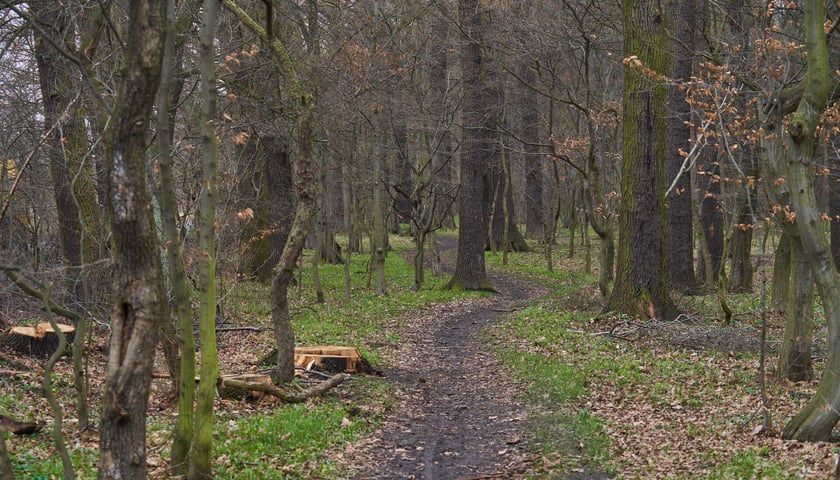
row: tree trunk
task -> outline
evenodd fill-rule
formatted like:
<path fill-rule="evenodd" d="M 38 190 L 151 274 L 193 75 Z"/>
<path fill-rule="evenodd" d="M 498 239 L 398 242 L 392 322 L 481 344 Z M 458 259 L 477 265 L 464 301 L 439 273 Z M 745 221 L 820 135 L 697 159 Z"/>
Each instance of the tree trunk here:
<path fill-rule="evenodd" d="M 813 332 L 813 277 L 801 244 L 796 237 L 792 237 L 792 248 L 789 252 L 789 261 L 791 263 L 789 289 L 786 308 L 787 319 L 777 371 L 778 378 L 787 379 L 793 382 L 810 380 L 813 373 L 812 357 L 811 352 Z"/>
<path fill-rule="evenodd" d="M 108 202 L 113 234 L 114 278 L 115 295 L 111 317 L 111 338 L 103 398 L 100 432 L 99 479 L 146 479 L 146 414 L 159 322 L 164 318 L 167 310 L 157 238 L 148 206 L 151 202 L 145 183 L 145 154 L 149 124 L 160 76 L 164 32 L 162 24 L 165 17 L 165 0 L 138 0 L 130 3 L 124 75 L 106 139 L 106 158 L 109 179 Z"/>
<path fill-rule="evenodd" d="M 686 100 L 686 92 L 680 82 L 690 80 L 692 72 L 694 21 L 697 15 L 696 4 L 693 0 L 671 0 L 674 7 L 672 18 L 673 31 L 670 36 L 669 49 L 672 54 L 668 76 L 676 81 L 668 83 L 666 98 L 665 147 L 665 171 L 666 185 L 671 185 L 679 174 L 675 189 L 667 200 L 667 270 L 670 287 L 682 291 L 693 291 L 696 286 L 693 263 L 692 198 L 690 173 L 686 172 L 680 175 L 682 165 L 685 159 L 680 152 L 689 150 L 688 143 L 691 133 L 688 123 L 690 119 L 690 107 Z"/>
<path fill-rule="evenodd" d="M 815 194 L 814 179 L 816 144 L 816 129 L 821 116 L 827 105 L 830 78 L 826 36 L 823 24 L 825 17 L 823 0 L 805 0 L 803 4 L 805 17 L 803 25 L 805 33 L 805 49 L 807 53 L 807 72 L 803 94 L 797 109 L 787 123 L 787 133 L 792 144 L 787 168 L 791 194 L 791 203 L 796 213 L 795 225 L 798 232 L 821 298 L 828 328 L 829 357 L 819 388 L 807 406 L 786 425 L 782 433 L 783 438 L 804 441 L 823 441 L 828 440 L 834 427 L 840 419 L 840 329 L 840 280 L 833 263 L 829 244 L 823 229 Z M 781 124 L 769 125 L 768 135 Z"/>
<path fill-rule="evenodd" d="M 703 264 L 703 276 L 705 287 L 709 289 L 715 289 L 723 258 L 723 247 L 725 234 L 723 224 L 723 214 L 720 203 L 720 197 L 721 191 L 720 182 L 716 180 L 720 173 L 719 165 L 715 158 L 709 158 L 710 165 L 707 165 L 702 176 L 705 182 L 698 182 L 703 197 L 700 203 L 700 220 L 702 231 L 709 253 L 710 264 Z"/>
<path fill-rule="evenodd" d="M 461 166 L 461 198 L 459 212 L 458 248 L 456 259 L 455 273 L 445 288 L 476 290 L 493 290 L 486 273 L 484 256 L 489 213 L 485 207 L 491 202 L 492 185 L 489 171 L 491 152 L 495 151 L 497 136 L 490 119 L 496 105 L 487 92 L 487 80 L 482 74 L 484 64 L 480 40 L 483 30 L 484 7 L 476 0 L 458 0 L 463 37 L 461 47 L 461 59 L 463 74 L 464 102 L 464 125 Z"/>
<path fill-rule="evenodd" d="M 294 376 L 294 334 L 289 313 L 288 290 L 298 260 L 303 249 L 315 211 L 313 159 L 313 95 L 304 88 L 297 73 L 295 64 L 284 44 L 278 37 L 269 38 L 263 27 L 252 18 L 232 0 L 223 0 L 226 7 L 232 11 L 245 25 L 271 47 L 271 51 L 278 61 L 287 93 L 296 100 L 294 115 L 296 121 L 297 143 L 297 152 L 293 168 L 296 173 L 294 185 L 297 197 L 294 219 L 286 243 L 274 272 L 271 288 L 272 320 L 278 351 L 278 361 L 273 380 L 278 383 L 291 381 Z"/>
<path fill-rule="evenodd" d="M 217 112 L 216 108 L 218 93 L 216 79 L 215 45 L 219 6 L 217 0 L 204 0 L 202 8 L 202 20 L 200 32 L 199 57 L 202 108 L 201 121 L 201 194 L 199 199 L 198 224 L 199 233 L 198 292 L 199 309 L 198 313 L 200 365 L 194 417 L 193 439 L 189 458 L 187 480 L 212 479 L 214 407 L 217 380 L 219 371 L 216 338 L 216 229 L 217 177 L 218 162 L 217 153 Z"/>
<path fill-rule="evenodd" d="M 525 198 L 526 220 L 526 236 L 544 242 L 546 241 L 546 230 L 545 225 L 548 220 L 544 206 L 543 166 L 544 162 L 543 157 L 540 153 L 540 146 L 539 101 L 538 94 L 530 88 L 521 88 L 522 102 L 521 120 L 522 124 L 522 137 L 525 167 Z M 522 64 L 521 70 L 521 80 L 531 86 L 536 84 L 536 75 L 531 66 Z"/>
<path fill-rule="evenodd" d="M 77 67 L 44 39 L 38 35 L 35 42 L 35 53 L 44 108 L 45 129 L 51 129 L 46 150 L 50 165 L 58 224 L 60 247 L 66 272 L 66 288 L 68 304 L 95 302 L 103 292 L 99 289 L 99 276 L 93 274 L 91 264 L 100 258 L 100 240 L 102 217 L 97 197 L 89 151 L 88 131 L 85 122 L 85 111 L 80 91 L 82 84 Z M 29 4 L 36 20 L 54 42 L 71 52 L 75 52 L 76 32 L 71 11 L 60 3 L 43 0 L 37 0 Z M 76 325 L 79 341 L 74 344 L 73 350 L 78 426 L 82 430 L 88 428 L 89 423 L 87 378 L 83 366 L 84 342 L 90 320 L 89 315 L 81 315 Z"/>
<path fill-rule="evenodd" d="M 35 58 L 38 66 L 41 90 L 44 106 L 44 121 L 47 128 L 58 125 L 50 136 L 47 149 L 51 169 L 58 220 L 60 245 L 67 272 L 67 289 L 71 299 L 88 301 L 93 299 L 85 297 L 85 266 L 100 258 L 99 241 L 102 218 L 94 186 L 93 169 L 88 156 L 89 145 L 82 98 L 78 93 L 81 88 L 81 80 L 77 67 L 40 36 L 35 41 Z M 71 52 L 76 51 L 74 22 L 70 10 L 58 3 L 45 0 L 30 2 L 33 15 L 41 26 L 51 37 L 54 42 Z M 87 291 L 88 295 L 101 293 Z M 78 105 L 75 109 L 70 106 L 74 103 Z"/>
<path fill-rule="evenodd" d="M 637 66 L 629 65 L 625 68 L 623 121 L 622 170 L 617 280 L 608 302 L 608 310 L 646 317 L 671 319 L 678 313 L 669 295 L 665 262 L 664 157 L 664 128 L 665 86 L 652 83 Z M 624 57 L 636 56 L 646 68 L 664 72 L 667 64 L 666 41 L 667 33 L 662 24 L 671 12 L 662 11 L 660 3 L 650 0 L 623 0 L 624 30 Z"/>
<path fill-rule="evenodd" d="M 749 293 L 753 291 L 753 268 L 751 260 L 752 235 L 753 229 L 749 227 L 753 222 L 752 204 L 753 200 L 743 199 L 736 217 L 736 226 L 732 233 L 730 241 L 731 263 L 728 290 L 734 293 Z M 736 194 L 744 197 L 748 195 L 752 196 L 752 192 L 743 191 Z"/>
<path fill-rule="evenodd" d="M 830 161 L 831 174 L 829 178 L 829 214 L 832 220 L 830 232 L 830 237 L 832 257 L 836 268 L 840 269 L 840 155 L 835 155 Z"/>
<path fill-rule="evenodd" d="M 773 280 L 771 304 L 776 311 L 785 311 L 788 305 L 789 291 L 789 286 L 792 268 L 792 235 L 783 229 L 782 234 L 774 254 Z"/>
<path fill-rule="evenodd" d="M 238 150 L 238 159 L 236 163 L 238 187 L 238 208 L 241 228 L 240 239 L 242 246 L 238 272 L 242 277 L 266 283 L 271 277 L 271 270 L 277 261 L 270 262 L 270 237 L 271 231 L 270 212 L 272 205 L 269 199 L 270 191 L 268 186 L 269 178 L 269 159 L 262 139 L 254 133 Z"/>
<path fill-rule="evenodd" d="M 178 413 L 174 428 L 170 460 L 172 471 L 175 475 L 186 475 L 188 467 L 188 458 L 192 443 L 194 398 L 195 394 L 195 350 L 192 319 L 191 290 L 188 284 L 181 253 L 182 243 L 177 224 L 178 214 L 174 182 L 171 147 L 174 135 L 174 121 L 184 83 L 183 70 L 184 41 L 180 40 L 175 44 L 176 32 L 184 32 L 192 19 L 193 9 L 186 10 L 175 20 L 174 15 L 174 0 L 167 0 L 167 31 L 172 32 L 166 39 L 157 108 L 160 184 L 158 189 L 169 278 L 173 297 L 175 315 L 180 333 L 177 338 L 180 355 L 177 373 L 173 372 L 173 382 L 177 382 Z"/>

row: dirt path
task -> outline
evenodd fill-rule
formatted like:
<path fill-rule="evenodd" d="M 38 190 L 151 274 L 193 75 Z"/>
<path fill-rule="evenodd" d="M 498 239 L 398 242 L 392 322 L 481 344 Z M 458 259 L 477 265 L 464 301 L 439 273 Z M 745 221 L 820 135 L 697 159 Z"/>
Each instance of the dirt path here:
<path fill-rule="evenodd" d="M 490 275 L 491 282 L 500 293 L 487 298 L 459 301 L 411 316 L 399 328 L 401 343 L 394 351 L 385 354 L 391 367 L 385 374 L 397 387 L 397 400 L 382 428 L 381 435 L 365 448 L 366 470 L 357 479 L 416 479 L 437 480 L 483 478 L 518 478 L 530 464 L 525 453 L 527 442 L 525 413 L 519 395 L 524 391 L 504 371 L 482 340 L 481 331 L 488 325 L 501 321 L 503 317 L 548 293 L 547 289 L 536 284 L 506 276 Z"/>

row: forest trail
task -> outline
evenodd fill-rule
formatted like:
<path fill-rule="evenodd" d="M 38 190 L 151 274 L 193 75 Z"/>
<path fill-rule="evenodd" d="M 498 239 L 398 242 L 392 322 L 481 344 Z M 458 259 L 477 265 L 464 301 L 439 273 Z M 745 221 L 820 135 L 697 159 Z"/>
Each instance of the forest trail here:
<path fill-rule="evenodd" d="M 486 298 L 462 300 L 422 311 L 403 319 L 398 328 L 400 342 L 394 351 L 385 353 L 390 367 L 386 372 L 387 380 L 396 384 L 397 398 L 382 426 L 379 436 L 359 453 L 366 458 L 365 470 L 356 479 L 414 479 L 433 480 L 495 478 L 517 478 L 524 475 L 532 463 L 527 448 L 527 415 L 521 397 L 525 388 L 511 378 L 493 354 L 482 333 L 489 325 L 502 321 L 504 317 L 551 292 L 538 284 L 508 276 L 490 275 L 491 284 L 500 292 Z"/>

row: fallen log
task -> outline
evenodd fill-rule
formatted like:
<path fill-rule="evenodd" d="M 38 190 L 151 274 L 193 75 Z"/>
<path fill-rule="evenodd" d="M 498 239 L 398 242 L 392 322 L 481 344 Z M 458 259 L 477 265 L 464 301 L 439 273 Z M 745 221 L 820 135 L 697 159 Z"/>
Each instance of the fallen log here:
<path fill-rule="evenodd" d="M 312 397 L 322 394 L 339 385 L 350 376 L 343 373 L 339 373 L 327 380 L 316 385 L 296 393 L 287 392 L 271 384 L 231 379 L 220 378 L 219 381 L 221 387 L 235 388 L 248 391 L 256 391 L 272 395 L 287 403 L 301 403 Z"/>
<path fill-rule="evenodd" d="M 35 433 L 39 431 L 43 428 L 43 424 L 34 422 L 20 422 L 6 416 L 0 415 L 0 425 L 3 428 L 16 435 L 25 435 Z"/>

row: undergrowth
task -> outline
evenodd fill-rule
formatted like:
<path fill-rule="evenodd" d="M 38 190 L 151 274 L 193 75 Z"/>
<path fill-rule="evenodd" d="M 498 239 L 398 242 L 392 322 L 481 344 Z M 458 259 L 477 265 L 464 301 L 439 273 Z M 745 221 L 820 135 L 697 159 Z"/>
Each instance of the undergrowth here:
<path fill-rule="evenodd" d="M 768 377 L 768 393 L 774 429 L 763 430 L 758 383 L 758 343 L 746 340 L 758 334 L 760 306 L 757 294 L 732 295 L 728 300 L 735 313 L 733 325 L 723 325 L 715 295 L 678 298 L 685 316 L 673 323 L 626 318 L 601 311 L 602 300 L 597 298 L 597 277 L 583 273 L 578 259 L 560 258 L 552 273 L 547 270 L 541 253 L 509 253 L 508 265 L 502 265 L 502 255 L 488 256 L 488 266 L 550 286 L 554 293 L 519 311 L 489 332 L 490 339 L 511 371 L 528 386 L 525 398 L 531 411 L 536 449 L 550 472 L 545 478 L 572 478 L 605 473 L 615 478 L 671 478 L 746 479 L 827 478 L 834 470 L 834 460 L 839 450 L 831 444 L 804 444 L 780 441 L 778 431 L 815 390 L 816 382 L 791 384 Z M 781 335 L 780 320 L 771 317 L 771 344 Z M 633 334 L 625 336 L 613 334 L 620 325 Z M 767 370 L 772 371 L 775 353 L 771 351 Z"/>
<path fill-rule="evenodd" d="M 390 388 L 385 382 L 360 377 L 352 379 L 335 391 L 301 405 L 282 405 L 270 398 L 246 400 L 217 399 L 214 468 L 218 479 L 281 479 L 304 478 L 345 479 L 344 465 L 331 459 L 362 434 L 369 434 L 377 428 L 392 396 Z M 319 265 L 319 275 L 325 298 L 325 303 L 317 303 L 313 285 L 310 251 L 305 252 L 297 285 L 290 290 L 291 311 L 297 345 L 332 344 L 357 346 L 374 367 L 382 367 L 382 361 L 376 353 L 378 347 L 399 342 L 399 319 L 407 312 L 456 298 L 481 294 L 446 291 L 440 288 L 447 279 L 428 274 L 422 289 L 415 291 L 413 267 L 401 257 L 403 250 L 411 246 L 409 238 L 391 237 L 391 249 L 386 262 L 387 296 L 376 296 L 368 285 L 368 254 L 353 254 L 350 260 L 351 295 L 349 301 L 344 299 L 344 265 Z M 49 427 L 51 420 L 43 403 L 38 375 L 17 378 L 0 377 L 0 414 L 21 420 L 41 421 L 48 425 L 41 433 L 22 437 L 7 437 L 16 477 L 30 479 L 62 477 L 62 467 L 55 453 Z M 244 326 L 266 328 L 271 326 L 269 286 L 260 283 L 220 279 L 220 327 Z M 155 380 L 148 421 L 148 463 L 151 478 L 168 478 L 166 471 L 175 412 L 165 382 Z M 74 432 L 72 376 L 69 360 L 60 364 L 57 375 L 58 396 L 67 413 L 65 429 L 70 438 L 72 456 L 79 478 L 95 478 L 99 442 L 94 434 Z M 259 360 L 272 349 L 274 341 L 270 330 L 257 333 L 220 333 L 218 340 L 222 373 L 242 372 L 259 365 Z M 96 402 L 104 373 L 104 358 L 101 353 L 92 357 L 92 390 Z M 106 333 L 100 332 L 92 352 L 97 353 L 106 340 Z M 100 406 L 93 404 L 90 411 L 95 421 Z M 165 368 L 158 360 L 158 370 Z"/>

